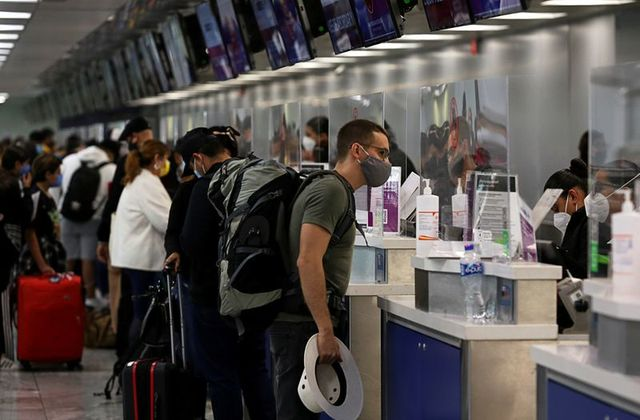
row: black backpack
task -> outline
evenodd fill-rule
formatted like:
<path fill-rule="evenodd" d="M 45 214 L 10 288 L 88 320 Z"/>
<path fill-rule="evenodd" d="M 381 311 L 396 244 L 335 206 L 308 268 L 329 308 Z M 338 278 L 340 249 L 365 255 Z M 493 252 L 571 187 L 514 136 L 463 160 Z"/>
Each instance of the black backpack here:
<path fill-rule="evenodd" d="M 295 267 L 290 267 L 288 256 L 288 233 L 291 208 L 301 191 L 315 179 L 324 176 L 336 176 L 343 181 L 336 173 L 327 171 L 316 172 L 306 176 L 273 160 L 263 160 L 251 156 L 245 159 L 233 159 L 228 161 L 213 175 L 209 190 L 209 198 L 222 220 L 219 244 L 219 295 L 218 306 L 221 315 L 229 317 L 233 320 L 240 336 L 247 330 L 262 330 L 268 327 L 283 308 L 283 299 L 290 289 L 295 288 Z M 355 221 L 355 203 L 353 202 L 333 236 L 332 242 L 340 239 Z"/>
<path fill-rule="evenodd" d="M 97 165 L 92 165 L 86 161 L 81 161 L 81 166 L 73 173 L 63 200 L 61 214 L 67 219 L 76 222 L 85 222 L 90 220 L 93 216 L 98 206 L 94 206 L 94 202 L 97 195 L 101 180 L 100 169 L 111 162 L 104 162 Z"/>

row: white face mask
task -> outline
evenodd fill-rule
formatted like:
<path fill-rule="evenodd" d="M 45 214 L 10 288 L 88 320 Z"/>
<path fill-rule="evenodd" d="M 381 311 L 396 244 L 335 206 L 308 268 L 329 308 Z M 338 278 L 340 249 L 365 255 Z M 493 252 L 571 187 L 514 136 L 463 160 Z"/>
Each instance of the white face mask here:
<path fill-rule="evenodd" d="M 567 213 L 568 199 L 568 195 L 565 204 L 565 212 L 559 212 L 554 214 L 554 220 L 553 222 L 555 227 L 561 232 L 564 237 L 568 225 L 572 216 Z"/>
<path fill-rule="evenodd" d="M 608 218 L 610 209 L 608 200 L 603 194 L 599 193 L 590 193 L 584 200 L 585 209 L 587 217 L 594 219 L 600 223 L 604 223 Z"/>
<path fill-rule="evenodd" d="M 306 136 L 304 136 L 302 140 L 302 145 L 304 150 L 309 152 L 314 150 L 316 144 L 315 140 L 310 137 Z"/>

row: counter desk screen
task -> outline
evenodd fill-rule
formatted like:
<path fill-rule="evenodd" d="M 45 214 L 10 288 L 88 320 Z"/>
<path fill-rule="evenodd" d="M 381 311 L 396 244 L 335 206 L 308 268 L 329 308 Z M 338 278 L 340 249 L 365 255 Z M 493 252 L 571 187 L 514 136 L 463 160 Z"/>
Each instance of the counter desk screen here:
<path fill-rule="evenodd" d="M 218 0 L 214 2 L 220 23 L 221 34 L 224 41 L 233 71 L 237 75 L 251 71 L 251 65 L 244 38 L 240 27 L 232 0 Z"/>
<path fill-rule="evenodd" d="M 388 0 L 354 0 L 355 11 L 358 24 L 365 46 L 369 46 L 399 37 L 399 32 L 396 24 L 391 6 Z"/>
<path fill-rule="evenodd" d="M 213 14 L 208 1 L 199 5 L 196 9 L 198 19 L 202 32 L 206 48 L 213 71 L 216 79 L 222 81 L 230 79 L 234 77 L 234 73 L 231 67 L 230 61 L 222 39 L 219 26 Z"/>
<path fill-rule="evenodd" d="M 523 11 L 526 7 L 526 6 L 523 0 L 469 0 L 472 14 L 475 20 L 486 19 L 502 15 L 519 12 Z"/>
<path fill-rule="evenodd" d="M 289 61 L 292 64 L 304 61 L 308 61 L 312 58 L 310 45 L 303 26 L 296 0 L 273 0 L 274 8 L 279 25 L 279 29 L 285 44 Z"/>
<path fill-rule="evenodd" d="M 337 55 L 353 49 L 363 47 L 362 39 L 358 29 L 355 17 L 349 0 L 321 0 L 323 10 L 329 31 L 334 51 Z"/>
<path fill-rule="evenodd" d="M 435 31 L 448 28 L 465 25 L 472 23 L 472 19 L 468 7 L 467 0 L 423 0 L 423 3 L 427 19 L 431 31 Z"/>
<path fill-rule="evenodd" d="M 286 66 L 290 64 L 288 57 L 287 52 L 282 34 L 280 33 L 278 21 L 275 12 L 273 4 L 270 0 L 251 0 L 251 4 L 257 24 L 266 48 L 268 58 L 271 65 L 272 69 L 277 69 Z"/>

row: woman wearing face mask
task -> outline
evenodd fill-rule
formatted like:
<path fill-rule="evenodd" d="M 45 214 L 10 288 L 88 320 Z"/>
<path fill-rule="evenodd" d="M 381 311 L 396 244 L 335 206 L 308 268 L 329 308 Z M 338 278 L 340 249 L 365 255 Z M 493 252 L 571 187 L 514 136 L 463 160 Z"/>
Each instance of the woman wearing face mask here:
<path fill-rule="evenodd" d="M 171 200 L 159 177 L 166 169 L 169 150 L 162 142 L 154 140 L 146 142 L 128 155 L 125 167 L 124 189 L 117 208 L 111 234 L 110 251 L 112 266 L 125 269 L 131 281 L 132 294 L 139 297 L 133 300 L 134 319 L 129 331 L 130 339 L 135 339 L 141 323 L 150 302 L 149 297 L 140 297 L 154 284 L 163 268 L 165 254 L 163 242 L 168 223 Z"/>
<path fill-rule="evenodd" d="M 27 247 L 23 252 L 21 258 L 21 269 L 24 274 L 52 274 L 65 271 L 66 254 L 62 245 L 59 241 L 60 229 L 60 218 L 55 201 L 49 192 L 50 187 L 60 187 L 62 179 L 60 167 L 61 163 L 57 157 L 51 154 L 44 154 L 35 159 L 32 167 L 33 183 L 31 195 L 33 206 L 30 224 L 26 231 L 26 239 Z"/>

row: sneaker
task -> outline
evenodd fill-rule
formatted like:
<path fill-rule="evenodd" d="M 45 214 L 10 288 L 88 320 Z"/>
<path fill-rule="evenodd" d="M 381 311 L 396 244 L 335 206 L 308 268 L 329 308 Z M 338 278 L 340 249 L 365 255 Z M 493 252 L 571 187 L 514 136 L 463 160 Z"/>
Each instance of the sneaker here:
<path fill-rule="evenodd" d="M 8 358 L 3 354 L 0 357 L 0 370 L 16 370 L 17 368 L 17 364 L 12 360 Z"/>

